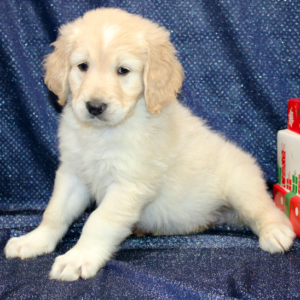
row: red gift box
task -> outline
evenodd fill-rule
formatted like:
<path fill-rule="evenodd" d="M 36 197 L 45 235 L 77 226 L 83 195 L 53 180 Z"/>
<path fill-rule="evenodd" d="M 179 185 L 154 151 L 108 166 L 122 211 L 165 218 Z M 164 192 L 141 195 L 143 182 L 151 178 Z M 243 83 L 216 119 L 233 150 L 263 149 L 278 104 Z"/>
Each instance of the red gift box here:
<path fill-rule="evenodd" d="M 298 238 L 300 238 L 300 198 L 299 196 L 295 196 L 291 198 L 290 207 L 290 220 L 293 226 L 293 228 Z"/>
<path fill-rule="evenodd" d="M 283 212 L 285 213 L 285 195 L 289 192 L 284 189 L 284 188 L 277 184 L 276 183 L 273 187 L 273 199 L 276 206 L 277 207 Z"/>
<path fill-rule="evenodd" d="M 300 98 L 296 98 L 298 99 L 290 99 L 288 102 L 288 129 L 299 134 L 300 134 Z"/>

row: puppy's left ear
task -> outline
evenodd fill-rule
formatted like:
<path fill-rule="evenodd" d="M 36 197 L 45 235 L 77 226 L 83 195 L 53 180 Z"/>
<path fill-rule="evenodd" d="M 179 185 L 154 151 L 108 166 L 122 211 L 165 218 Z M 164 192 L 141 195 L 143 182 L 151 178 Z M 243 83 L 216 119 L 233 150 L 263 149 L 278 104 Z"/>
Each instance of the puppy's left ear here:
<path fill-rule="evenodd" d="M 144 95 L 148 111 L 153 114 L 159 114 L 163 108 L 165 106 L 173 100 L 179 92 L 181 88 L 184 75 L 183 69 L 176 57 L 176 51 L 169 39 L 169 32 L 160 26 L 156 32 L 151 35 L 151 40 L 149 37 L 148 44 L 147 59 L 144 72 L 144 84 L 145 90 Z"/>
<path fill-rule="evenodd" d="M 50 54 L 45 57 L 44 62 L 44 67 L 46 71 L 44 80 L 46 85 L 51 91 L 57 95 L 59 99 L 58 102 L 60 105 L 64 105 L 67 99 L 69 91 L 68 84 L 68 75 L 70 67 L 69 62 L 69 53 L 70 51 L 67 40 L 67 33 L 64 32 L 68 30 L 68 24 L 60 29 L 60 34 L 56 41 L 52 44 L 50 44 L 54 46 L 54 51 Z"/>

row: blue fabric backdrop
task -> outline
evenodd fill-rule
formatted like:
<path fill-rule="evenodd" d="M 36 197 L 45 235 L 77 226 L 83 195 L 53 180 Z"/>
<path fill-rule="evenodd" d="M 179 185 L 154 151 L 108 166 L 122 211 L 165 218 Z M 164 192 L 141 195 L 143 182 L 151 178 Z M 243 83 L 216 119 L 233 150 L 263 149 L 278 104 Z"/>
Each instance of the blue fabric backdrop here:
<path fill-rule="evenodd" d="M 51 52 L 50 43 L 55 40 L 59 26 L 80 16 L 87 10 L 98 7 L 118 7 L 154 20 L 171 31 L 171 39 L 179 53 L 179 59 L 184 67 L 186 76 L 180 98 L 195 114 L 206 119 L 209 125 L 256 157 L 263 170 L 269 187 L 276 182 L 276 132 L 286 127 L 287 102 L 289 98 L 300 97 L 300 25 L 300 4 L 298 0 L 146 0 L 109 1 L 23 0 L 1 0 L 0 16 L 0 173 L 0 299 L 9 299 L 200 299 L 237 298 L 300 299 L 300 245 L 298 239 L 289 253 L 282 255 L 271 255 L 259 249 L 257 239 L 248 229 L 220 227 L 201 234 L 186 236 L 130 238 L 124 242 L 114 259 L 91 280 L 66 283 L 48 280 L 48 274 L 55 257 L 67 251 L 77 240 L 88 212 L 75 224 L 53 254 L 29 260 L 5 260 L 2 250 L 9 237 L 22 235 L 37 226 L 52 192 L 55 171 L 58 165 L 57 137 L 57 122 L 61 109 L 56 102 L 56 96 L 49 92 L 43 82 L 42 60 L 45 55 Z"/>

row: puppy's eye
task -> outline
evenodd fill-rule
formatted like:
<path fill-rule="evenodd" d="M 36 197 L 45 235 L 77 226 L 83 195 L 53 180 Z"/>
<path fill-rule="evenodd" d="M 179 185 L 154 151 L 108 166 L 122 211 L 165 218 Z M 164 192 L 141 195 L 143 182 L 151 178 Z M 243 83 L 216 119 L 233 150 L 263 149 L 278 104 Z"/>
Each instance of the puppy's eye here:
<path fill-rule="evenodd" d="M 128 69 L 121 67 L 118 69 L 118 74 L 123 75 L 125 75 L 129 73 L 130 71 Z"/>
<path fill-rule="evenodd" d="M 80 71 L 85 72 L 88 70 L 88 64 L 85 62 L 80 64 L 79 63 L 78 67 Z"/>

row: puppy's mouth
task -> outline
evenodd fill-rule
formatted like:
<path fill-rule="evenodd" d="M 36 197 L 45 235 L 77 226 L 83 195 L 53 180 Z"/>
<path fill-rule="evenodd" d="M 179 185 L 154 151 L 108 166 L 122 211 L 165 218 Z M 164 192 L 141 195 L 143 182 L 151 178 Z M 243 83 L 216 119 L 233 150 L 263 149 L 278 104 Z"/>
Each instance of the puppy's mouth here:
<path fill-rule="evenodd" d="M 72 102 L 73 111 L 76 116 L 80 121 L 84 122 L 89 123 L 95 126 L 114 126 L 121 122 L 126 114 L 122 109 L 113 106 L 109 101 L 102 101 L 97 103 L 93 102 L 92 104 L 88 102 L 92 100 L 84 101 L 80 99 L 79 100 Z M 102 103 L 107 103 L 105 105 Z"/>
<path fill-rule="evenodd" d="M 104 122 L 108 122 L 109 120 L 108 116 L 107 118 L 107 113 L 103 114 L 102 114 L 98 116 L 90 115 L 89 113 L 89 119 L 92 120 L 96 120 L 94 121 L 98 120 Z"/>

